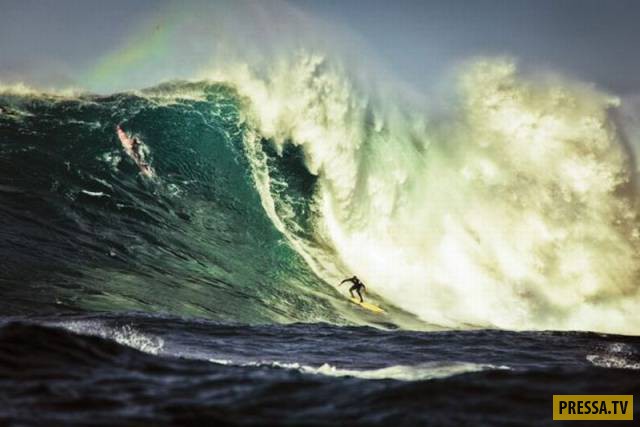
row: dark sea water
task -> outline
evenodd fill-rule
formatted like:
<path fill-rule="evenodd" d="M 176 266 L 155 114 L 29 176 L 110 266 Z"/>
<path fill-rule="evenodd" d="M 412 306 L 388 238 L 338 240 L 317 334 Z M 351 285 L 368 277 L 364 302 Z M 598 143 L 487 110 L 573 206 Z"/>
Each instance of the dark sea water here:
<path fill-rule="evenodd" d="M 247 130 L 241 100 L 230 86 L 205 83 L 171 83 L 135 94 L 66 97 L 50 95 L 5 93 L 0 98 L 0 423 L 8 425 L 467 425 L 472 426 L 551 425 L 552 394 L 640 394 L 640 337 L 577 332 L 518 332 L 461 326 L 452 330 L 426 323 L 390 304 L 383 304 L 388 313 L 380 317 L 354 306 L 317 276 L 269 218 L 255 186 L 243 140 Z M 318 179 L 305 168 L 301 152 L 294 147 L 278 154 L 264 139 L 264 160 L 302 235 L 311 240 L 312 196 Z M 157 175 L 146 179 L 122 149 L 115 131 L 117 125 L 142 141 L 144 156 Z"/>
<path fill-rule="evenodd" d="M 24 319 L 4 323 L 0 330 L 1 419 L 9 424 L 58 425 L 205 425 L 216 424 L 255 425 L 544 425 L 551 424 L 551 394 L 636 394 L 640 391 L 637 372 L 640 362 L 640 339 L 584 333 L 479 331 L 414 332 L 316 323 L 305 324 L 246 326 L 191 319 L 133 314 L 106 315 L 96 314 Z"/>

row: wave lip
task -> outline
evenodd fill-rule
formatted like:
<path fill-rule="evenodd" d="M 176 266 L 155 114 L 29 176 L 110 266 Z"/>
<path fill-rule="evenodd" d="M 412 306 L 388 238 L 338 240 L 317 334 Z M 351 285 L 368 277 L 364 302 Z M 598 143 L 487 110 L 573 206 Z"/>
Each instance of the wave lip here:
<path fill-rule="evenodd" d="M 161 337 L 156 337 L 144 334 L 129 325 L 124 325 L 120 327 L 109 327 L 104 325 L 97 321 L 75 321 L 71 322 L 52 323 L 51 326 L 59 327 L 77 334 L 99 337 L 140 351 L 148 354 L 157 355 L 161 352 L 164 346 L 164 341 Z"/>

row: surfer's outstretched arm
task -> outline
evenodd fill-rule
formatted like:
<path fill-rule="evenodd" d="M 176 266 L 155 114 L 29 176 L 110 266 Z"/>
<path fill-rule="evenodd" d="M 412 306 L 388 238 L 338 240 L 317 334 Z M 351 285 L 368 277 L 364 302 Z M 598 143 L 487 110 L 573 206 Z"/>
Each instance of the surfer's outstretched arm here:
<path fill-rule="evenodd" d="M 349 282 L 353 282 L 353 278 L 349 278 L 345 279 L 341 282 L 340 283 L 338 286 L 342 285 L 343 284 Z"/>

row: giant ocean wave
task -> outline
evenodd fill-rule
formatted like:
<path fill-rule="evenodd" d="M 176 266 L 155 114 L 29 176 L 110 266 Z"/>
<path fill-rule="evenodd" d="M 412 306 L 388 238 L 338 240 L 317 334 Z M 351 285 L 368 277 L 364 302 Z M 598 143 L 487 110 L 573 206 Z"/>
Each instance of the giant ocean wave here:
<path fill-rule="evenodd" d="M 461 71 L 456 99 L 445 113 L 430 117 L 408 108 L 393 93 L 369 91 L 340 66 L 322 56 L 299 53 L 257 70 L 246 64 L 221 68 L 197 82 L 171 82 L 141 91 L 108 95 L 57 95 L 5 88 L 0 98 L 0 216 L 2 224 L 2 278 L 5 312 L 20 314 L 38 309 L 159 311 L 239 322 L 376 322 L 348 305 L 332 287 L 345 275 L 356 273 L 366 282 L 375 299 L 391 309 L 386 322 L 409 327 L 572 329 L 639 334 L 637 275 L 639 239 L 633 149 L 617 117 L 618 100 L 589 86 L 565 80 L 522 76 L 510 59 L 478 60 Z M 157 178 L 145 179 L 120 147 L 115 131 L 117 125 L 142 141 Z"/>

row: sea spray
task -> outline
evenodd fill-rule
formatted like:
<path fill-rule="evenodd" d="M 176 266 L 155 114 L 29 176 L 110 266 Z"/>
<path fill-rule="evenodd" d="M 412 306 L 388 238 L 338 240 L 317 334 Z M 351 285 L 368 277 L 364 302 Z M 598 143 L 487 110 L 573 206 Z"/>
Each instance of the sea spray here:
<path fill-rule="evenodd" d="M 314 242 L 300 236 L 293 220 L 283 220 L 277 209 L 266 209 L 270 217 L 320 276 L 331 284 L 342 274 L 356 272 L 379 295 L 428 322 L 456 327 L 473 326 L 521 329 L 580 329 L 636 333 L 640 330 L 640 317 L 637 312 L 638 228 L 630 156 L 608 114 L 618 100 L 583 84 L 558 79 L 549 81 L 522 77 L 509 59 L 480 60 L 464 69 L 459 79 L 459 96 L 453 117 L 431 122 L 401 112 L 394 99 L 372 100 L 357 92 L 343 71 L 322 56 L 299 54 L 295 60 L 280 60 L 266 73 L 254 73 L 246 66 L 222 74 L 247 101 L 248 118 L 263 140 L 254 137 L 246 142 L 250 156 L 258 144 L 273 144 L 280 153 L 289 143 L 301 147 L 308 171 L 319 178 L 312 203 L 315 209 Z M 264 162 L 252 162 L 263 205 L 287 207 L 287 191 L 268 188 L 269 169 Z"/>

